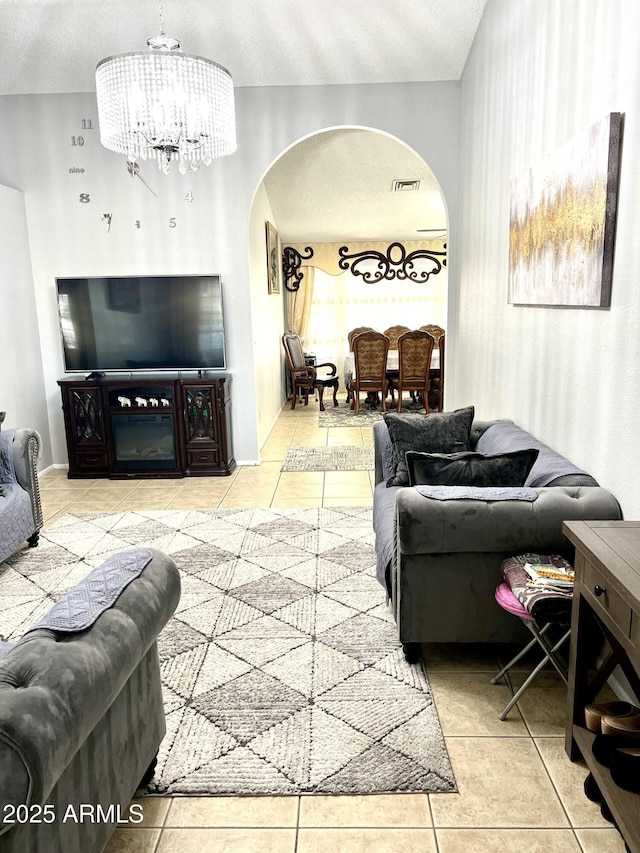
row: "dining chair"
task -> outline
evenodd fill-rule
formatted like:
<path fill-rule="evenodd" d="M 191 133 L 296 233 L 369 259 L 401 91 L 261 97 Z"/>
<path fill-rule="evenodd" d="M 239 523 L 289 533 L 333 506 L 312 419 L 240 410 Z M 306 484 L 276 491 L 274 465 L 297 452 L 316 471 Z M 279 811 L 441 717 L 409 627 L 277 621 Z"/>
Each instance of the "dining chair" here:
<path fill-rule="evenodd" d="M 325 411 L 323 396 L 325 388 L 329 387 L 333 389 L 333 403 L 334 407 L 338 406 L 337 394 L 338 384 L 337 368 L 335 364 L 328 362 L 313 366 L 307 364 L 305 358 L 300 337 L 291 330 L 286 330 L 282 337 L 282 341 L 291 378 L 292 394 L 291 410 L 295 409 L 298 393 L 303 393 L 304 405 L 308 405 L 308 397 L 310 392 L 318 391 L 320 411 Z M 319 377 L 317 373 L 318 368 L 329 368 L 329 376 Z"/>
<path fill-rule="evenodd" d="M 383 333 L 389 338 L 390 342 L 389 350 L 398 350 L 398 339 L 401 334 L 410 331 L 409 327 L 402 325 L 395 325 L 386 329 Z M 387 393 L 391 395 L 392 403 L 394 400 L 394 389 L 393 385 L 394 381 L 398 379 L 399 373 L 397 369 L 391 369 L 387 368 Z"/>
<path fill-rule="evenodd" d="M 387 386 L 386 371 L 386 364 L 389 347 L 389 340 L 384 334 L 374 331 L 366 331 L 355 336 L 353 340 L 353 348 L 355 367 L 355 374 L 350 384 L 351 407 L 358 415 L 360 403 L 360 392 L 364 391 L 370 394 L 380 392 L 382 401 L 382 411 L 386 412 L 386 390 Z"/>
<path fill-rule="evenodd" d="M 393 350 L 398 348 L 398 339 L 400 335 L 410 331 L 409 327 L 402 325 L 395 325 L 386 329 L 383 333 L 389 338 L 390 342 L 389 348 Z"/>
<path fill-rule="evenodd" d="M 398 390 L 397 412 L 401 413 L 403 402 L 403 392 L 417 393 L 425 408 L 425 412 L 429 413 L 430 366 L 435 340 L 429 333 L 418 330 L 403 333 L 398 339 L 398 355 L 399 363 L 398 378 L 390 381 L 393 401 L 393 390 Z"/>
<path fill-rule="evenodd" d="M 439 351 L 439 368 L 435 370 L 430 370 L 429 404 L 431 408 L 443 412 L 444 392 L 445 362 L 445 342 L 446 336 L 444 332 L 438 338 L 437 344 Z"/>
<path fill-rule="evenodd" d="M 418 327 L 422 331 L 426 331 L 434 337 L 436 344 L 438 344 L 441 337 L 445 334 L 445 330 L 441 327 L 437 325 L 433 324 L 429 324 Z"/>
<path fill-rule="evenodd" d="M 353 329 L 348 333 L 349 351 L 352 352 L 353 350 L 353 338 L 357 335 L 363 332 L 368 331 L 374 331 L 373 327 L 365 326 L 360 326 Z"/>

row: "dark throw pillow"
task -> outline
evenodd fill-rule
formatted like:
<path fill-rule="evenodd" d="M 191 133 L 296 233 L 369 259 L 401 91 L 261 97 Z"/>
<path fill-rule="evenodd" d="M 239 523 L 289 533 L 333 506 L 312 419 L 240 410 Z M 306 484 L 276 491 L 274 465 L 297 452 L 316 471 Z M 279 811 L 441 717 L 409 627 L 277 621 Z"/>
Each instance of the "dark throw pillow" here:
<path fill-rule="evenodd" d="M 384 417 L 393 449 L 395 472 L 387 481 L 387 486 L 409 486 L 409 479 L 405 459 L 407 451 L 416 451 L 430 453 L 451 453 L 469 450 L 470 433 L 474 415 L 474 407 L 470 406 L 450 412 L 434 413 L 427 415 L 386 413 Z"/>
<path fill-rule="evenodd" d="M 437 485 L 491 487 L 519 487 L 524 486 L 526 479 L 538 456 L 538 449 L 532 448 L 498 454 L 485 455 L 474 452 L 465 452 L 449 454 L 433 453 L 407 452 L 406 459 L 410 485 Z"/>

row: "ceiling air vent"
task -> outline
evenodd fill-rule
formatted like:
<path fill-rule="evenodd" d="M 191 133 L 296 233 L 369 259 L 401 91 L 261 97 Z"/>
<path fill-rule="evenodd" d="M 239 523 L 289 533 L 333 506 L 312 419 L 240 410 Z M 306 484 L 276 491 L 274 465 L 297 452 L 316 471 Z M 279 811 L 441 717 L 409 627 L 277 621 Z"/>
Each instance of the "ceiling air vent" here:
<path fill-rule="evenodd" d="M 420 189 L 421 185 L 421 180 L 420 179 L 416 180 L 394 180 L 392 184 L 392 192 L 398 192 L 415 191 Z"/>

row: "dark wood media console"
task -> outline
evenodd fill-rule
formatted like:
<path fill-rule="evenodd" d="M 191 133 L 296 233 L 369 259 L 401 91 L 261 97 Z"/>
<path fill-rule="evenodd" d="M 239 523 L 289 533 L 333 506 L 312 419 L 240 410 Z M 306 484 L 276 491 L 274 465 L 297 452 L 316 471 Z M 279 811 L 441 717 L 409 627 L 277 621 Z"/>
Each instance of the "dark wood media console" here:
<path fill-rule="evenodd" d="M 61 389 L 69 465 L 69 478 L 159 478 L 191 476 L 228 476 L 236 466 L 232 450 L 230 418 L 231 408 L 228 376 L 207 377 L 203 372 L 202 377 L 186 378 L 175 374 L 134 375 L 121 378 L 110 376 L 82 379 L 66 377 L 57 381 Z"/>

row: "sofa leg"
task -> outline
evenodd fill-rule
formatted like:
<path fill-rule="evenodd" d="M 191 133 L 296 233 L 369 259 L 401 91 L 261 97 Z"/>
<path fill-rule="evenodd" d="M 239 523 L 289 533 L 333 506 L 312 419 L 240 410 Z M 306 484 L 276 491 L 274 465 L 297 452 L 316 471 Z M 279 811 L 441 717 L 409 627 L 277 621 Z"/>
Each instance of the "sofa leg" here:
<path fill-rule="evenodd" d="M 157 763 L 157 753 L 145 772 L 138 786 L 139 789 L 145 788 L 151 781 L 154 775 L 155 770 Z"/>
<path fill-rule="evenodd" d="M 39 532 L 37 531 L 31 535 L 27 540 L 28 545 L 31 549 L 32 548 L 37 546 L 39 541 Z"/>
<path fill-rule="evenodd" d="M 418 663 L 421 659 L 421 643 L 410 642 L 408 643 L 402 643 L 405 660 L 409 663 L 412 664 Z"/>

